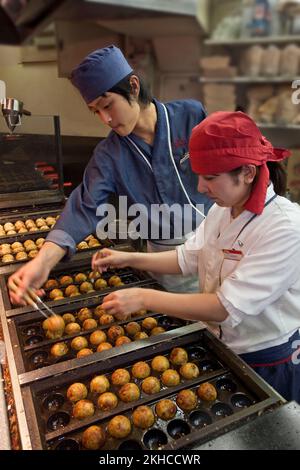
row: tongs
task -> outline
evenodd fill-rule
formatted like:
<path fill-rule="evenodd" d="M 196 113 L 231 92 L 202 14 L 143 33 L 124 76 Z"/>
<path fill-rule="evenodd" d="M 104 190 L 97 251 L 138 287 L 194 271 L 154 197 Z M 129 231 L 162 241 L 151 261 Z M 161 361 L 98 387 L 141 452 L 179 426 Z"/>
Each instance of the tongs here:
<path fill-rule="evenodd" d="M 26 293 L 23 296 L 24 300 L 31 306 L 36 310 L 38 310 L 43 316 L 47 318 L 50 316 L 56 315 L 56 313 L 44 303 L 40 297 L 36 294 L 32 288 L 28 288 Z M 11 291 L 16 292 L 19 286 L 18 285 L 15 280 L 10 280 L 8 284 L 8 286 Z M 40 304 L 45 310 L 46 308 L 47 312 L 44 312 L 39 305 Z"/>

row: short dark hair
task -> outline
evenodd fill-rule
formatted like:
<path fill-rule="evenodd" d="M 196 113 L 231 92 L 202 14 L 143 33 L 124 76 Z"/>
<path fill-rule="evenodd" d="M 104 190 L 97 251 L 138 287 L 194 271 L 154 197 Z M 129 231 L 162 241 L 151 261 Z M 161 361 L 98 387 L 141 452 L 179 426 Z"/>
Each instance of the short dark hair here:
<path fill-rule="evenodd" d="M 138 100 L 141 104 L 146 105 L 150 104 L 152 102 L 153 98 L 149 87 L 146 83 L 144 79 L 134 72 L 132 72 L 124 78 L 108 91 L 109 92 L 118 94 L 122 96 L 131 104 L 132 98 L 132 90 L 130 82 L 131 75 L 135 75 L 138 77 L 140 84 L 140 89 L 139 93 Z"/>
<path fill-rule="evenodd" d="M 267 164 L 269 171 L 270 175 L 270 179 L 274 185 L 274 189 L 275 193 L 281 196 L 285 196 L 287 185 L 287 177 L 286 172 L 281 163 L 269 161 Z M 233 179 L 237 183 L 238 181 L 238 176 L 241 172 L 243 167 L 239 167 L 229 172 Z M 256 167 L 256 175 L 253 184 L 254 186 L 256 182 L 260 171 L 260 167 Z"/>

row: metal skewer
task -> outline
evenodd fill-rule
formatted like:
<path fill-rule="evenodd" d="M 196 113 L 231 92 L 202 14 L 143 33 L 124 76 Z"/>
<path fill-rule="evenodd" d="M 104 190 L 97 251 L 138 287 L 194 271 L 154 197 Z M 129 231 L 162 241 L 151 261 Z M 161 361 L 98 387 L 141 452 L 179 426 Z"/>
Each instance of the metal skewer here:
<path fill-rule="evenodd" d="M 31 306 L 36 310 L 40 312 L 45 318 L 49 318 L 49 315 L 42 310 L 34 300 L 32 297 L 34 297 L 36 301 L 37 299 L 41 300 L 34 292 L 32 289 L 28 289 L 28 295 L 26 292 L 23 296 L 24 300 Z M 9 289 L 15 293 L 17 292 L 18 286 L 14 279 L 14 282 L 10 281 L 9 281 L 8 285 Z M 51 315 L 55 315 L 55 313 L 51 311 L 46 305 L 41 302 L 46 308 L 46 309 L 50 311 Z"/>

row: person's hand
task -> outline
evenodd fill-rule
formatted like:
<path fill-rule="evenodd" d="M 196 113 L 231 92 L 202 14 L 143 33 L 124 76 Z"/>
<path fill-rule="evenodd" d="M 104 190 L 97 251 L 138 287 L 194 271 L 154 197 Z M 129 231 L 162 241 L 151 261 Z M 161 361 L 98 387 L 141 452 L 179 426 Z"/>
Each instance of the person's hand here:
<path fill-rule="evenodd" d="M 105 248 L 93 255 L 92 262 L 92 269 L 101 273 L 107 271 L 110 267 L 115 268 L 122 268 L 128 266 L 131 258 L 132 258 L 133 253 L 127 252 L 118 251 Z"/>
<path fill-rule="evenodd" d="M 8 278 L 8 286 L 10 298 L 12 304 L 23 305 L 27 305 L 26 301 L 24 300 L 24 296 L 27 292 L 28 288 L 33 288 L 36 294 L 40 296 L 44 295 L 44 291 L 41 289 L 39 289 L 46 281 L 49 275 L 50 270 L 46 264 L 42 262 L 37 258 L 27 263 Z"/>
<path fill-rule="evenodd" d="M 108 313 L 114 316 L 118 320 L 126 320 L 130 314 L 137 311 L 145 308 L 144 297 L 145 289 L 139 288 L 129 288 L 127 289 L 121 289 L 113 292 L 104 297 L 102 307 Z"/>

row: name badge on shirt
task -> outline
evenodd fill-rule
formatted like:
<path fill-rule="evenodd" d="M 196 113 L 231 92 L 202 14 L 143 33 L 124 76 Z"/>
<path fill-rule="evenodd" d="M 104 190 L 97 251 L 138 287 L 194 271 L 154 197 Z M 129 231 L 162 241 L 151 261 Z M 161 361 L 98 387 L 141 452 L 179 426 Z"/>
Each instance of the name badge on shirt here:
<path fill-rule="evenodd" d="M 231 249 L 223 249 L 224 259 L 229 260 L 240 261 L 243 257 L 243 252 L 239 250 Z"/>

